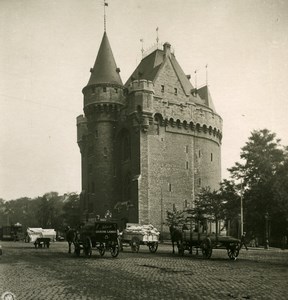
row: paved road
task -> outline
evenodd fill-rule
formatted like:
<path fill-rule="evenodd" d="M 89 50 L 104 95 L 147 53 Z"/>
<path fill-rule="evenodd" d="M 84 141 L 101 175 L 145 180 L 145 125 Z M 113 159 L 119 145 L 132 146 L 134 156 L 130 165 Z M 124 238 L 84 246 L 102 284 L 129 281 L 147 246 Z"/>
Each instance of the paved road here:
<path fill-rule="evenodd" d="M 214 299 L 288 299 L 288 250 L 283 251 L 278 249 L 242 250 L 237 261 L 230 261 L 225 250 L 214 250 L 211 260 L 205 260 L 195 255 L 186 254 L 183 258 L 172 254 L 170 245 L 161 244 L 156 254 L 149 253 L 147 246 L 141 246 L 139 253 L 132 253 L 128 247 L 116 258 L 112 258 L 108 252 L 102 258 L 95 250 L 91 258 L 79 257 L 67 253 L 67 244 L 63 242 L 57 242 L 52 244 L 49 249 L 34 249 L 33 245 L 20 242 L 2 242 L 3 254 L 0 258 L 0 297 L 3 292 L 12 292 L 17 300 L 82 299 Z"/>

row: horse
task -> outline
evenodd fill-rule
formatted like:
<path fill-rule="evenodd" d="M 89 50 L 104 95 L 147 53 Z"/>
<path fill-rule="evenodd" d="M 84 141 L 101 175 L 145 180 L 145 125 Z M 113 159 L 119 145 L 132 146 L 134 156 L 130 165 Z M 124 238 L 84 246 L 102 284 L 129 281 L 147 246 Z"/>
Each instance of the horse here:
<path fill-rule="evenodd" d="M 170 225 L 169 227 L 170 233 L 172 244 L 172 249 L 173 247 L 172 253 L 175 254 L 175 249 L 174 251 L 175 243 L 176 243 L 179 251 L 182 241 L 182 231 L 173 225 Z"/>
<path fill-rule="evenodd" d="M 74 244 L 76 236 L 76 230 L 73 229 L 68 226 L 66 229 L 66 239 L 68 243 L 69 248 L 68 249 L 68 253 L 71 253 L 71 246 L 72 242 Z"/>

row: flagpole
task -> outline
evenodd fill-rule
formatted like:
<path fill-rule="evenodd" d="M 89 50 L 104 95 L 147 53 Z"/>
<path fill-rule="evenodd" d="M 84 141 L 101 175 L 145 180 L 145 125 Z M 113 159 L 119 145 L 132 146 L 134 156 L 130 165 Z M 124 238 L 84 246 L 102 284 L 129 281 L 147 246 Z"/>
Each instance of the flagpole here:
<path fill-rule="evenodd" d="M 106 32 L 106 6 L 108 6 L 108 3 L 106 3 L 106 0 L 104 0 L 104 32 Z"/>
<path fill-rule="evenodd" d="M 157 48 L 158 50 L 158 45 L 159 39 L 158 32 L 159 28 L 157 26 L 156 31 L 157 35 L 156 40 L 157 44 Z"/>

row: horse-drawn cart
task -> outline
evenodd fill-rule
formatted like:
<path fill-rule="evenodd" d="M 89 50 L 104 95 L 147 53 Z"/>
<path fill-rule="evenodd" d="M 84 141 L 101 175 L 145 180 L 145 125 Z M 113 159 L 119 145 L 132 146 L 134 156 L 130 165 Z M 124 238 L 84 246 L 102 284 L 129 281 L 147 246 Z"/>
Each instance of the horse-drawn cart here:
<path fill-rule="evenodd" d="M 55 241 L 56 239 L 56 231 L 53 229 L 32 228 L 31 228 L 27 228 L 27 232 L 25 240 L 26 242 L 30 242 L 34 243 L 35 248 L 40 248 L 45 247 L 49 248 L 50 246 L 51 241 Z"/>
<path fill-rule="evenodd" d="M 180 255 L 184 255 L 184 251 L 187 250 L 192 254 L 192 247 L 196 248 L 197 253 L 200 248 L 204 258 L 210 259 L 213 249 L 226 249 L 229 258 L 234 260 L 238 257 L 241 246 L 240 240 L 229 236 L 224 236 L 213 234 L 201 233 L 195 232 L 191 230 L 182 230 L 182 236 L 180 241 L 178 244 L 178 250 Z"/>
<path fill-rule="evenodd" d="M 141 245 L 147 245 L 151 253 L 155 253 L 156 252 L 158 248 L 159 234 L 160 234 L 158 230 L 152 225 L 143 225 L 132 223 L 127 223 L 126 227 L 121 235 L 121 249 L 126 246 L 131 247 L 132 252 L 139 252 L 140 246 Z"/>
<path fill-rule="evenodd" d="M 77 234 L 74 243 L 75 249 L 75 253 L 78 257 L 83 250 L 84 255 L 88 257 L 92 256 L 92 249 L 97 249 L 102 257 L 106 251 L 110 251 L 112 257 L 117 257 L 119 253 L 119 249 L 118 228 L 117 223 L 103 222 L 96 222 L 96 223 L 84 225 Z"/>

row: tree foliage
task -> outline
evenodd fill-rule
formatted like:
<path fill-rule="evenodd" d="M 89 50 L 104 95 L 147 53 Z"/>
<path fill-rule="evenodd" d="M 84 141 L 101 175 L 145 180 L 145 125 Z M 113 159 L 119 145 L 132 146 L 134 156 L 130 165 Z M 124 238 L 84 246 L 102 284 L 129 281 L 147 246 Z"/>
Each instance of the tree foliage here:
<path fill-rule="evenodd" d="M 266 129 L 253 131 L 246 144 L 242 149 L 240 156 L 242 162 L 237 162 L 233 167 L 229 169 L 232 178 L 241 182 L 242 188 L 238 185 L 238 191 L 243 193 L 244 215 L 244 222 L 245 230 L 262 236 L 265 225 L 265 214 L 268 213 L 271 226 L 271 235 L 280 236 L 287 233 L 288 213 L 288 161 L 287 148 L 280 145 L 280 140 L 276 138 L 276 134 Z"/>
<path fill-rule="evenodd" d="M 69 225 L 72 227 L 77 227 L 80 223 L 80 202 L 79 195 L 75 193 L 71 193 L 63 195 L 60 195 L 56 192 L 49 192 L 40 197 L 37 197 L 33 199 L 25 197 L 9 201 L 0 200 L 0 227 L 14 224 L 18 222 L 22 224 L 25 230 L 28 227 L 34 227 L 51 228 L 62 231 L 64 230 L 65 226 Z"/>

